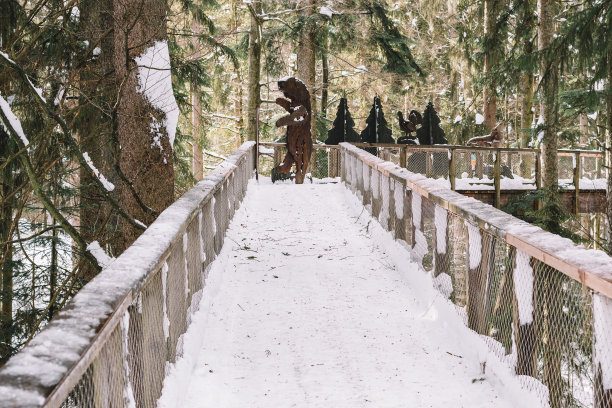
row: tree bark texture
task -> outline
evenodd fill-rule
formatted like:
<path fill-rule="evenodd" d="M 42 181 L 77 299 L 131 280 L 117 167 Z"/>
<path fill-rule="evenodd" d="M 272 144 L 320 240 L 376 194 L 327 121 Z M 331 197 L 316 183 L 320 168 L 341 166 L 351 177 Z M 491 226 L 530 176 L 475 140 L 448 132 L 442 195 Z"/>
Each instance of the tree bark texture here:
<path fill-rule="evenodd" d="M 153 128 L 154 123 L 164 123 L 166 119 L 165 113 L 153 107 L 152 102 L 139 90 L 138 69 L 134 60 L 157 41 L 167 40 L 166 27 L 166 2 L 162 0 L 114 0 L 115 50 L 114 68 L 121 83 L 119 102 L 117 112 L 117 136 L 121 149 L 119 157 L 121 169 L 128 179 L 143 202 L 155 211 L 160 212 L 174 201 L 174 177 L 172 147 L 165 127 Z M 142 209 L 126 187 L 120 191 L 121 205 L 138 220 L 148 225 L 153 221 L 153 217 Z M 122 249 L 127 248 L 141 233 L 122 219 Z M 155 144 L 155 136 L 159 137 L 159 145 Z"/>
<path fill-rule="evenodd" d="M 114 41 L 113 10 L 113 0 L 85 0 L 82 4 L 80 15 L 82 26 L 81 38 L 91 44 L 99 44 L 100 52 L 98 58 L 88 61 L 85 69 L 81 70 L 79 80 L 80 91 L 79 108 L 76 125 L 81 151 L 88 154 L 93 164 L 116 188 L 112 193 L 117 199 L 121 188 L 115 168 L 119 153 L 115 132 L 117 116 L 113 104 L 116 99 L 118 83 L 114 67 L 114 57 L 116 53 Z M 94 183 L 95 176 L 90 168 L 82 166 L 79 170 L 80 197 L 80 211 L 79 216 L 80 232 L 86 242 L 98 241 L 103 248 L 111 245 L 111 255 L 118 255 L 122 249 L 117 243 L 122 233 L 116 228 L 117 217 L 111 214 L 111 209 L 102 193 Z M 86 263 L 82 266 L 81 275 L 86 283 L 97 274 L 97 269 Z"/>
<path fill-rule="evenodd" d="M 605 147 L 606 149 L 606 170 L 607 180 L 606 209 L 608 221 L 608 236 L 612 238 L 612 50 L 610 50 L 607 55 L 608 65 L 608 72 L 607 74 L 608 78 L 607 85 L 608 83 L 607 96 L 607 118 L 608 122 L 607 126 L 606 143 Z M 608 249 L 612 252 L 612 240 L 610 240 Z"/>
<path fill-rule="evenodd" d="M 495 83 L 490 81 L 490 79 L 483 89 L 483 107 L 485 123 L 488 129 L 494 128 L 496 124 L 497 99 Z M 484 5 L 484 31 L 485 37 L 492 34 L 495 29 L 495 25 L 497 14 L 497 0 L 485 0 Z M 495 56 L 496 50 L 489 47 L 486 48 L 484 56 L 484 71 L 485 75 L 490 75 L 492 67 L 495 63 Z"/>
<path fill-rule="evenodd" d="M 247 139 L 253 141 L 256 139 L 256 111 L 260 104 L 260 84 L 259 86 L 261 71 L 261 22 L 258 17 L 254 16 L 252 13 L 261 14 L 261 0 L 254 0 L 252 4 L 250 20 L 248 57 L 248 82 L 246 134 Z"/>
<path fill-rule="evenodd" d="M 194 84 L 192 87 L 192 130 L 193 134 L 192 157 L 192 169 L 194 178 L 198 181 L 202 180 L 203 176 L 203 153 L 199 141 L 199 137 L 201 130 L 201 113 L 200 90 L 198 86 Z"/>
<path fill-rule="evenodd" d="M 559 75 L 557 63 L 551 55 L 545 52 L 543 53 L 540 62 L 541 77 L 540 92 L 540 99 L 541 113 L 544 123 L 543 135 L 541 147 L 543 187 L 556 190 L 558 182 L 557 147 L 558 105 L 557 101 L 558 79 Z M 555 0 L 538 0 L 538 50 L 542 52 L 549 48 L 554 34 L 554 12 Z"/>
<path fill-rule="evenodd" d="M 318 138 L 316 132 L 316 98 L 315 94 L 316 86 L 316 47 L 315 28 L 313 22 L 307 21 L 300 36 L 297 51 L 297 63 L 298 65 L 297 78 L 303 81 L 310 93 L 311 107 L 312 108 L 311 133 L 313 142 L 316 143 Z M 302 0 L 297 4 L 304 9 L 303 14 L 303 18 L 308 19 L 316 12 L 317 0 Z"/>

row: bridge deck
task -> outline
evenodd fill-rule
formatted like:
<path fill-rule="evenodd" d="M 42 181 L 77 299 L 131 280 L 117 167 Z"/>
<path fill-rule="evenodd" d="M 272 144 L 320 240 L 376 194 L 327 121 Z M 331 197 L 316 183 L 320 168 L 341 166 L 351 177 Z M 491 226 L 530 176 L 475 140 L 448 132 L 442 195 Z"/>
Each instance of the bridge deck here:
<path fill-rule="evenodd" d="M 408 258 L 408 252 L 391 240 L 341 185 L 272 185 L 264 180 L 258 184 L 252 181 L 245 200 L 229 228 L 225 246 L 211 269 L 202 301 L 184 338 L 184 356 L 170 369 L 160 402 L 160 407 L 440 407 L 444 406 L 495 407 L 518 406 L 512 395 L 503 389 L 496 377 L 481 374 L 474 350 L 459 345 L 456 332 L 443 327 L 437 308 L 410 281 L 417 275 L 424 276 Z"/>

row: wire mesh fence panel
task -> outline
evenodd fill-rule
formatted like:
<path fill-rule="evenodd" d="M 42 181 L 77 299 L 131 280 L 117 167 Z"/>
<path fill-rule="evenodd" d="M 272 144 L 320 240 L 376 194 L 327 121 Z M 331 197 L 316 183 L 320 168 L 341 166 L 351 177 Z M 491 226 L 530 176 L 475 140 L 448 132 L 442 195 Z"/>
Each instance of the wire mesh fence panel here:
<path fill-rule="evenodd" d="M 591 264 L 602 271 L 612 264 L 612 260 L 601 252 L 590 252 L 527 224 L 521 224 L 523 229 L 535 228 L 529 235 L 547 235 L 542 242 L 548 249 L 543 250 L 525 243 L 525 237 L 518 239 L 503 230 L 514 222 L 511 216 L 481 204 L 473 204 L 474 211 L 460 205 L 466 200 L 456 193 L 437 190 L 435 194 L 427 190 L 426 184 L 420 185 L 407 176 L 375 158 L 342 145 L 343 179 L 346 185 L 367 203 L 367 198 L 371 193 L 372 205 L 367 207 L 384 227 L 405 241 L 411 249 L 411 257 L 426 271 L 431 271 L 433 283 L 440 293 L 453 304 L 460 319 L 487 345 L 489 352 L 516 374 L 517 381 L 546 407 L 612 407 L 612 299 L 608 296 L 612 291 L 608 286 L 612 269 L 606 271 L 608 280 L 590 287 L 567 275 L 578 268 L 545 251 L 555 251 L 555 245 L 564 246 L 578 257 L 596 257 L 598 262 Z M 379 197 L 389 196 L 389 223 L 381 206 L 385 205 Z M 362 166 L 363 182 L 358 179 L 355 169 Z M 608 288 L 608 295 L 598 293 L 594 287 Z M 502 160 L 510 168 L 517 166 L 510 159 Z M 490 159 L 483 155 L 483 165 Z M 481 368 L 486 371 L 486 358 Z M 599 272 L 590 275 L 594 280 Z M 511 244 L 508 237 L 518 244 Z M 562 266 L 566 272 L 556 269 Z"/>
<path fill-rule="evenodd" d="M 499 172 L 501 179 L 501 188 L 511 190 L 527 190 L 536 188 L 536 161 L 536 155 L 532 152 L 524 152 L 500 151 L 501 159 Z"/>
<path fill-rule="evenodd" d="M 158 218 L 128 249 L 79 292 L 74 299 L 41 333 L 41 345 L 27 346 L 0 370 L 3 385 L 0 389 L 0 396 L 3 406 L 16 407 L 34 406 L 65 407 L 156 407 L 168 365 L 182 355 L 182 339 L 201 296 L 209 265 L 222 245 L 225 231 L 246 189 L 255 165 L 254 143 L 246 143 L 216 169 L 165 211 Z M 30 366 L 53 364 L 54 373 L 64 369 L 64 376 L 56 377 L 57 385 L 49 384 L 49 376 L 16 378 L 10 373 L 24 361 Z M 58 364 L 58 351 L 64 365 Z"/>
<path fill-rule="evenodd" d="M 576 156 L 572 154 L 558 154 L 558 177 L 560 186 L 567 185 L 573 185 L 574 169 L 576 166 Z"/>

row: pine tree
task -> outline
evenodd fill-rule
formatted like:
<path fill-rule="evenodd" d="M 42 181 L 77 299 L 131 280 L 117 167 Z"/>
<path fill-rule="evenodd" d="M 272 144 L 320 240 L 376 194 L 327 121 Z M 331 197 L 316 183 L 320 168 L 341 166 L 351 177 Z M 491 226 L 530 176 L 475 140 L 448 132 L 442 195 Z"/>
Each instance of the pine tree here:
<path fill-rule="evenodd" d="M 420 145 L 448 144 L 444 131 L 440 126 L 441 121 L 436 112 L 432 102 L 429 102 L 423 114 L 423 123 L 416 133 Z"/>
<path fill-rule="evenodd" d="M 335 120 L 333 123 L 333 128 L 328 131 L 328 137 L 324 144 L 332 145 L 336 145 L 342 142 L 358 142 L 360 138 L 359 134 L 354 129 L 354 122 L 349 111 L 346 98 L 341 98 Z"/>

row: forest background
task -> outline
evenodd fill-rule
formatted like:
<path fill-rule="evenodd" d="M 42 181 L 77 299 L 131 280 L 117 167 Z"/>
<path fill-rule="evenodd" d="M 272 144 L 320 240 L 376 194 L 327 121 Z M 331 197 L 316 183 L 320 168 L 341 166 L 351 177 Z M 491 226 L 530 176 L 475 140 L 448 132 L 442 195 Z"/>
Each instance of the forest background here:
<path fill-rule="evenodd" d="M 273 125 L 283 112 L 274 102 L 279 93 L 275 82 L 286 75 L 300 77 L 311 91 L 313 111 L 312 132 L 319 144 L 326 139 L 341 97 L 346 97 L 358 132 L 363 129 L 375 95 L 380 98 L 395 140 L 401 135 L 396 119 L 397 111 L 423 110 L 430 100 L 440 116 L 449 144 L 463 144 L 471 137 L 489 133 L 498 122 L 503 122 L 506 146 L 542 148 L 544 187 L 556 190 L 556 148 L 604 149 L 610 164 L 610 133 L 612 117 L 612 3 L 600 0 L 477 0 L 393 2 L 381 0 L 283 0 L 279 1 L 149 0 L 0 0 L 0 8 L 0 304 L 0 364 L 26 344 L 77 291 L 105 265 L 122 252 L 159 213 L 243 142 L 255 138 L 255 110 L 259 108 L 261 141 L 281 141 L 284 133 Z M 612 182 L 608 176 L 608 219 L 612 213 Z"/>

